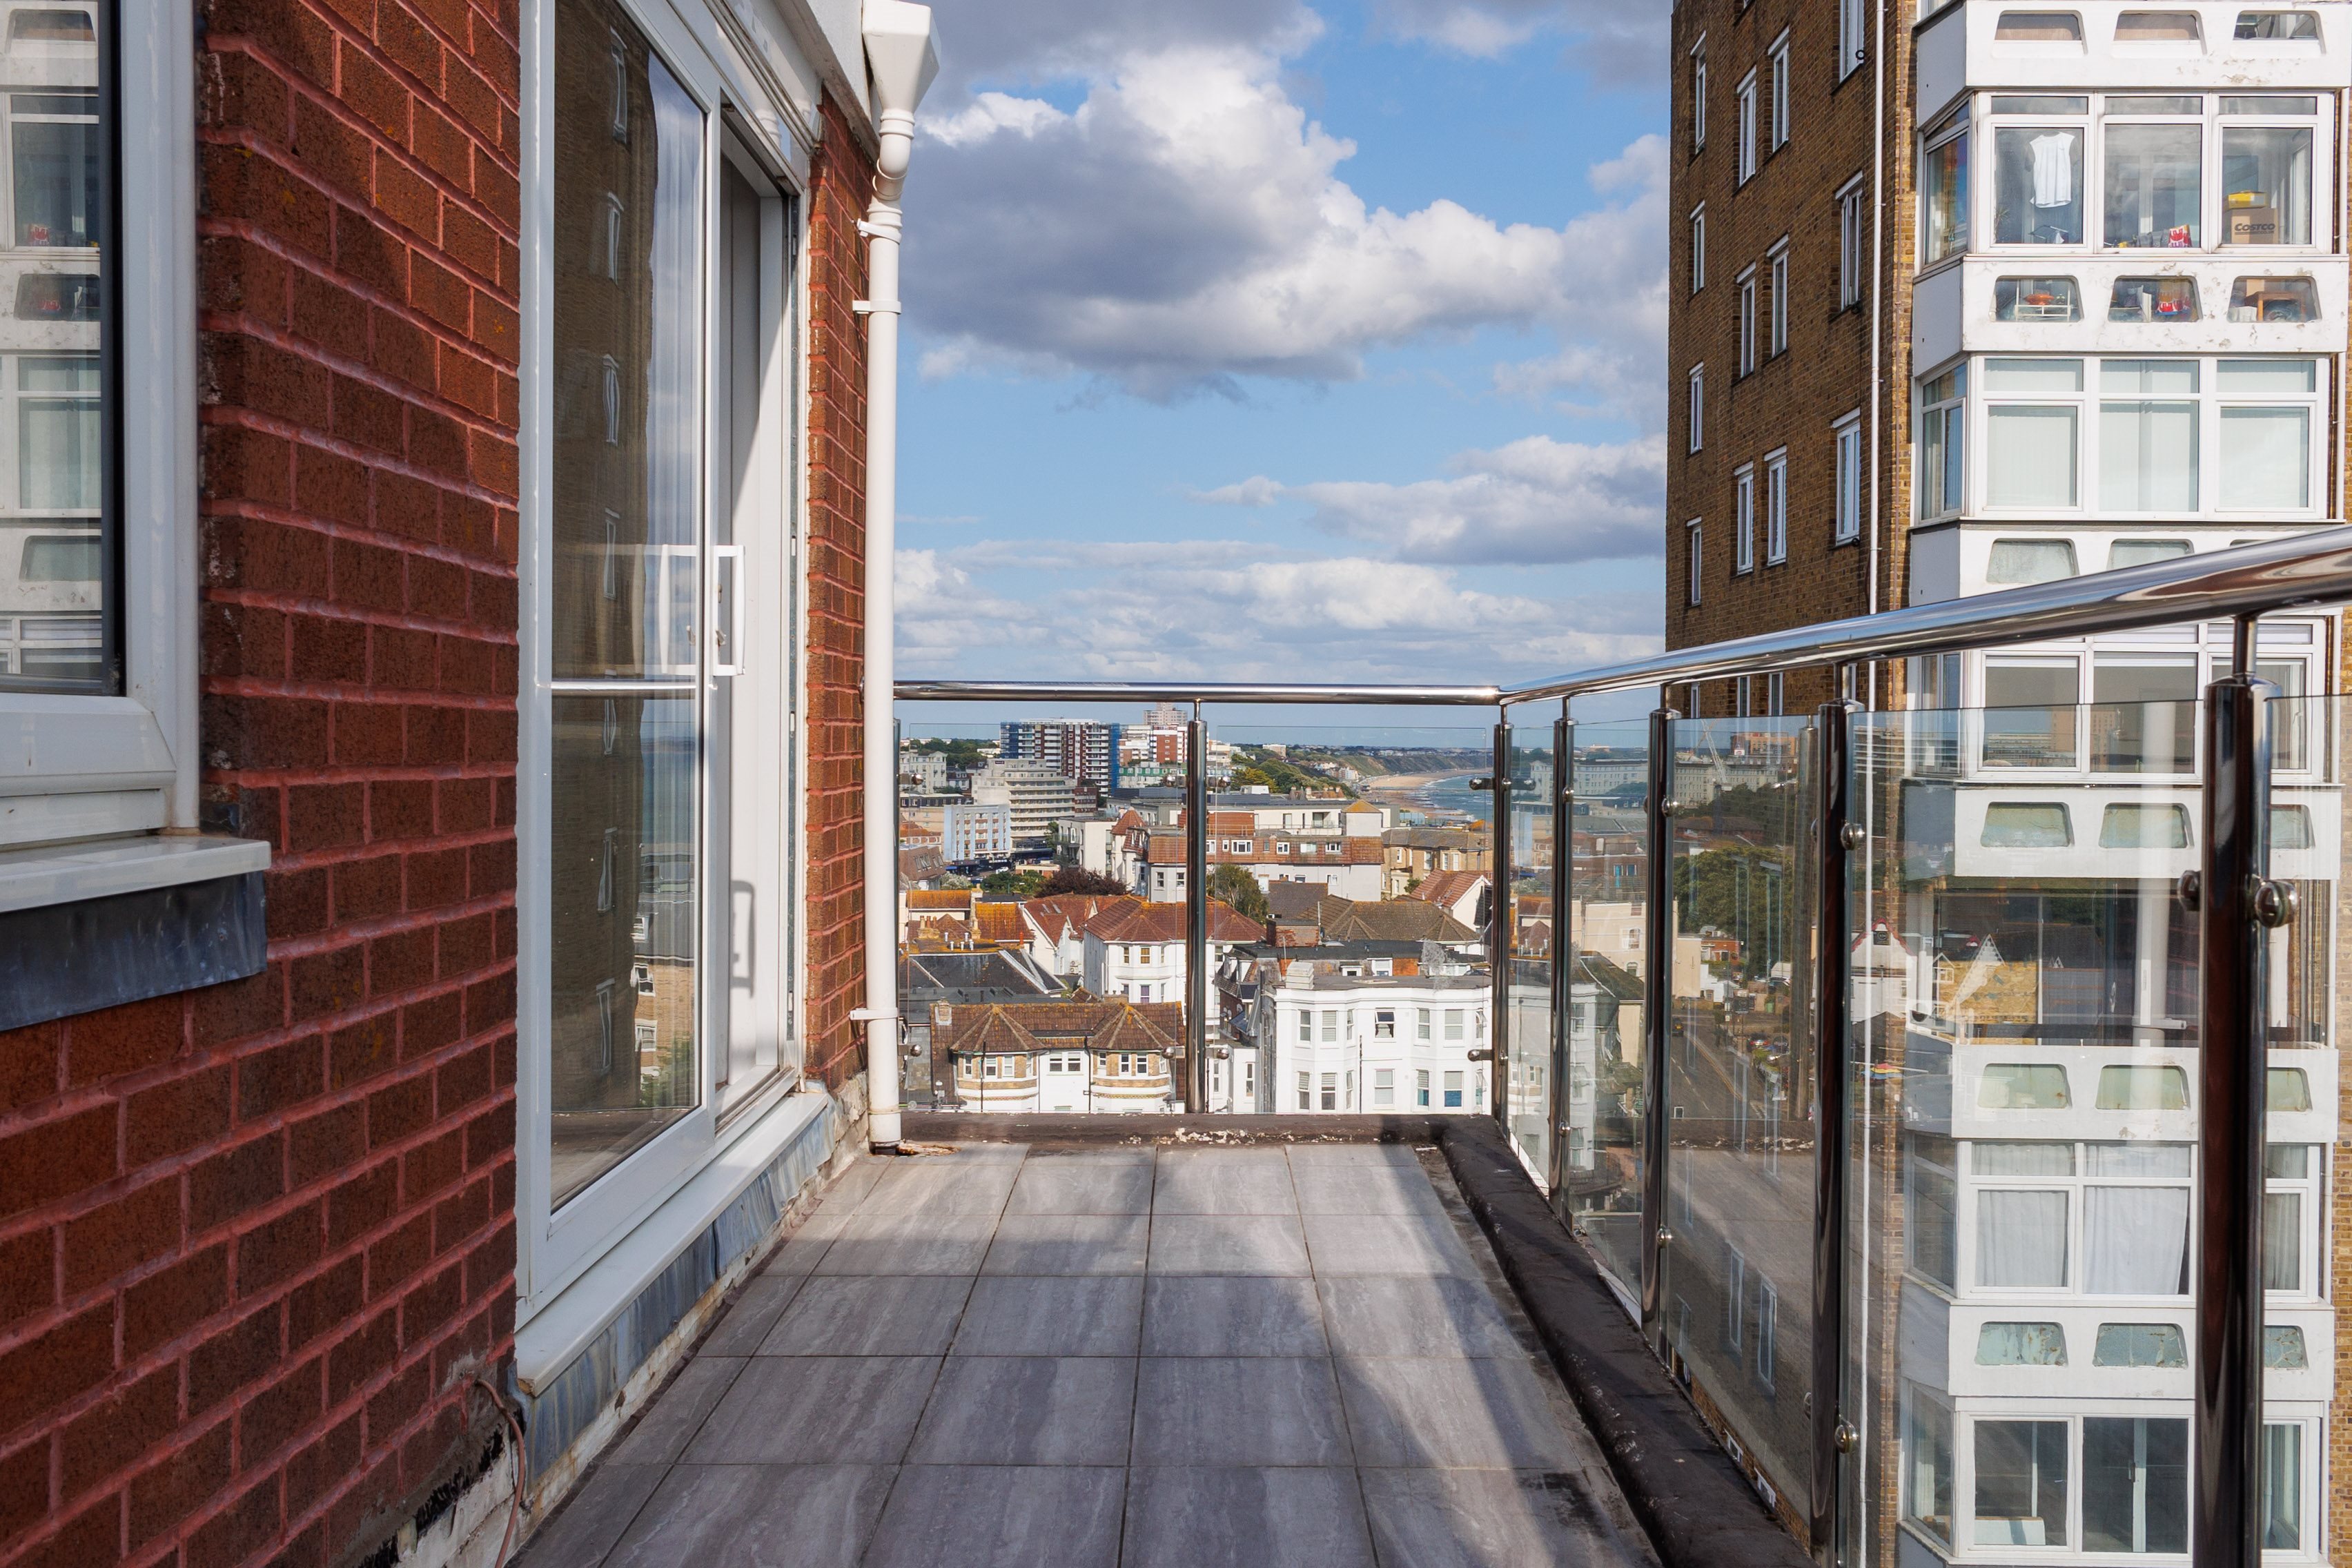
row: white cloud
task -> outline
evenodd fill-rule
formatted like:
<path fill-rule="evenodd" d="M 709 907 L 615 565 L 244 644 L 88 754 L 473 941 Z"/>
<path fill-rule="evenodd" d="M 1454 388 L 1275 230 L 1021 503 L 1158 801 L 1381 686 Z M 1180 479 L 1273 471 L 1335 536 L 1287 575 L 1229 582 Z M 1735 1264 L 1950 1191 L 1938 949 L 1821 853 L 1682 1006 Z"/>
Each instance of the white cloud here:
<path fill-rule="evenodd" d="M 1580 355 L 1514 387 L 1527 392 L 1580 383 L 1616 401 L 1639 384 L 1651 403 L 1663 344 L 1664 148 L 1648 136 L 1592 173 L 1607 205 L 1555 226 L 1497 223 L 1447 199 L 1403 214 L 1368 205 L 1338 173 L 1355 147 L 1310 120 L 1283 82 L 1284 54 L 1298 35 L 1269 28 L 1259 37 L 1129 44 L 1087 72 L 1085 99 L 1074 109 L 995 90 L 946 104 L 926 122 L 908 233 L 909 322 L 929 342 L 921 369 L 932 377 L 983 369 L 1094 375 L 1149 398 L 1237 388 L 1242 377 L 1338 381 L 1360 375 L 1365 353 L 1381 347 L 1494 326 L 1552 329 Z"/>
<path fill-rule="evenodd" d="M 1448 463 L 1453 477 L 1400 484 L 1339 480 L 1286 485 L 1261 476 L 1202 493 L 1204 501 L 1262 507 L 1287 499 L 1307 503 L 1310 521 L 1328 533 L 1383 543 L 1402 561 L 1460 563 L 1558 563 L 1652 558 L 1659 553 L 1664 467 L 1663 440 L 1654 436 L 1618 445 L 1580 445 L 1535 435 L 1495 449 L 1460 453 Z"/>
<path fill-rule="evenodd" d="M 1379 0 L 1374 12 L 1384 31 L 1475 58 L 1494 58 L 1547 33 L 1570 37 L 1580 61 L 1615 85 L 1642 85 L 1663 75 L 1671 12 L 1664 4 L 1626 5 L 1621 0 Z"/>
<path fill-rule="evenodd" d="M 899 666 L 908 676 L 1150 678 L 1236 679 L 1491 681 L 1635 656 L 1658 647 L 1658 605 L 1652 595 L 1560 598 L 1478 588 L 1453 570 L 1358 555 L 1312 556 L 1218 541 L 1101 546 L 1056 541 L 1003 542 L 952 552 L 903 551 L 898 554 Z M 1016 601 L 990 591 L 989 579 L 998 572 L 1015 578 L 1024 595 Z"/>

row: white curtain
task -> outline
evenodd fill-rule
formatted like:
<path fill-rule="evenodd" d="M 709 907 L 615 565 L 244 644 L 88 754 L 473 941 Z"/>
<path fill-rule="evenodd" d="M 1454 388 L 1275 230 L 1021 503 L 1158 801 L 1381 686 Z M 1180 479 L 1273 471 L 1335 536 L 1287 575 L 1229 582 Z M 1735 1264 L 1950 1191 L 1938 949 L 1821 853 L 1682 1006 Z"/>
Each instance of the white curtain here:
<path fill-rule="evenodd" d="M 2195 404 L 2110 401 L 2101 404 L 2100 506 L 2111 510 L 2190 513 L 2198 510 L 2198 409 Z"/>
<path fill-rule="evenodd" d="M 2076 500 L 2077 414 L 2073 406 L 1994 405 L 1987 411 L 1987 503 L 1995 507 L 2074 507 Z"/>
<path fill-rule="evenodd" d="M 2309 504 L 2310 410 L 2298 407 L 2224 407 L 2221 412 L 2221 505 L 2229 509 L 2301 510 Z"/>
<path fill-rule="evenodd" d="M 2183 1187 L 2091 1187 L 2086 1194 L 2084 1289 L 2095 1294 L 2172 1295 L 2180 1291 L 2188 1234 L 2189 1192 Z"/>
<path fill-rule="evenodd" d="M 1979 1284 L 1986 1287 L 2063 1287 L 2066 1281 L 2067 1225 L 2067 1194 L 2062 1191 L 1987 1190 L 1978 1194 L 1978 1256 Z"/>

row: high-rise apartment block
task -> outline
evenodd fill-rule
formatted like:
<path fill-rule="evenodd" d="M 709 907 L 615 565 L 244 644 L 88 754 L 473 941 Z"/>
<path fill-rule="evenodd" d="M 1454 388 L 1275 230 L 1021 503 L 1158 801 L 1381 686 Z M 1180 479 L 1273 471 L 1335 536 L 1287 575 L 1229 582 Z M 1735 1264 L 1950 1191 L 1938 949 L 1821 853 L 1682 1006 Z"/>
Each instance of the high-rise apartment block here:
<path fill-rule="evenodd" d="M 1066 778 L 1083 782 L 1098 790 L 1116 788 L 1119 783 L 1120 726 L 1115 723 L 1074 720 L 1004 721 L 1000 727 L 1000 759 L 1049 763 Z"/>

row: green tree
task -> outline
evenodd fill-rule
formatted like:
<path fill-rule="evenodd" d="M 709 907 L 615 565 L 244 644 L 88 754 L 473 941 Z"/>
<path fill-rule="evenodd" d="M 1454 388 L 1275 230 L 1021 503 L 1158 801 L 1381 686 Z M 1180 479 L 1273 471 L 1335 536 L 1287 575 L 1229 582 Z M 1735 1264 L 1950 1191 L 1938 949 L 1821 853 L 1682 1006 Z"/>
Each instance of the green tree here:
<path fill-rule="evenodd" d="M 1036 897 L 1045 879 L 1045 874 L 1035 869 L 1007 869 L 988 873 L 979 883 L 981 894 L 992 900 L 1021 900 Z"/>
<path fill-rule="evenodd" d="M 1118 896 L 1130 890 L 1114 878 L 1073 865 L 1062 865 L 1043 879 L 1038 890 L 1040 896 L 1072 895 Z"/>
<path fill-rule="evenodd" d="M 1213 900 L 1224 902 L 1245 918 L 1254 921 L 1263 921 L 1268 916 L 1268 904 L 1264 891 L 1253 875 L 1242 866 L 1227 864 L 1211 868 L 1207 884 L 1208 896 Z"/>
<path fill-rule="evenodd" d="M 1744 943 L 1739 968 L 1742 978 L 1759 979 L 1777 963 L 1790 960 L 1790 898 L 1794 889 L 1790 852 L 1777 847 L 1738 845 L 1678 856 L 1674 866 L 1674 892 L 1682 931 L 1695 933 L 1712 929 Z"/>

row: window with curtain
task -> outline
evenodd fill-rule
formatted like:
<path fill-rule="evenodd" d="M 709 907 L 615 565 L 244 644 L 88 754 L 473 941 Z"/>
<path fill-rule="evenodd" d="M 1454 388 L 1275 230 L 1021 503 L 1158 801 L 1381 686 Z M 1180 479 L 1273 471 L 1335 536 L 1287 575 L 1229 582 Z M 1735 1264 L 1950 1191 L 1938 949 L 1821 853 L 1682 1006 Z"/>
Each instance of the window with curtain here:
<path fill-rule="evenodd" d="M 2194 512 L 2199 507 L 2199 414 L 2200 366 L 2195 361 L 2107 360 L 2101 362 L 2099 419 L 2100 466 L 2099 505 L 2107 511 Z"/>
<path fill-rule="evenodd" d="M 2064 1191 L 2003 1189 L 1987 1189 L 1978 1194 L 1977 1284 L 1985 1288 L 2063 1289 L 2068 1279 L 2069 1194 Z"/>
<path fill-rule="evenodd" d="M 1924 1134 L 1915 1138 L 1906 1161 L 1905 1193 L 1910 1268 L 1949 1290 L 1958 1285 L 1958 1186 L 1955 1172 L 1955 1147 L 1950 1140 Z"/>
<path fill-rule="evenodd" d="M 2083 363 L 2074 359 L 1995 358 L 1982 363 L 1982 387 L 1986 401 L 1986 507 L 2041 510 L 2070 510 L 2080 504 L 2077 471 Z"/>
<path fill-rule="evenodd" d="M 2095 1295 L 2179 1295 L 2187 1293 L 2190 1152 L 2187 1144 L 2093 1143 L 2085 1146 L 2084 1265 L 2083 1289 Z M 2102 1184 L 2101 1177 L 2133 1184 Z"/>
<path fill-rule="evenodd" d="M 2297 1423 L 2268 1423 L 2263 1427 L 2263 1468 L 2261 1519 L 2265 1550 L 2295 1551 L 2303 1547 L 2303 1470 L 2304 1425 Z"/>

